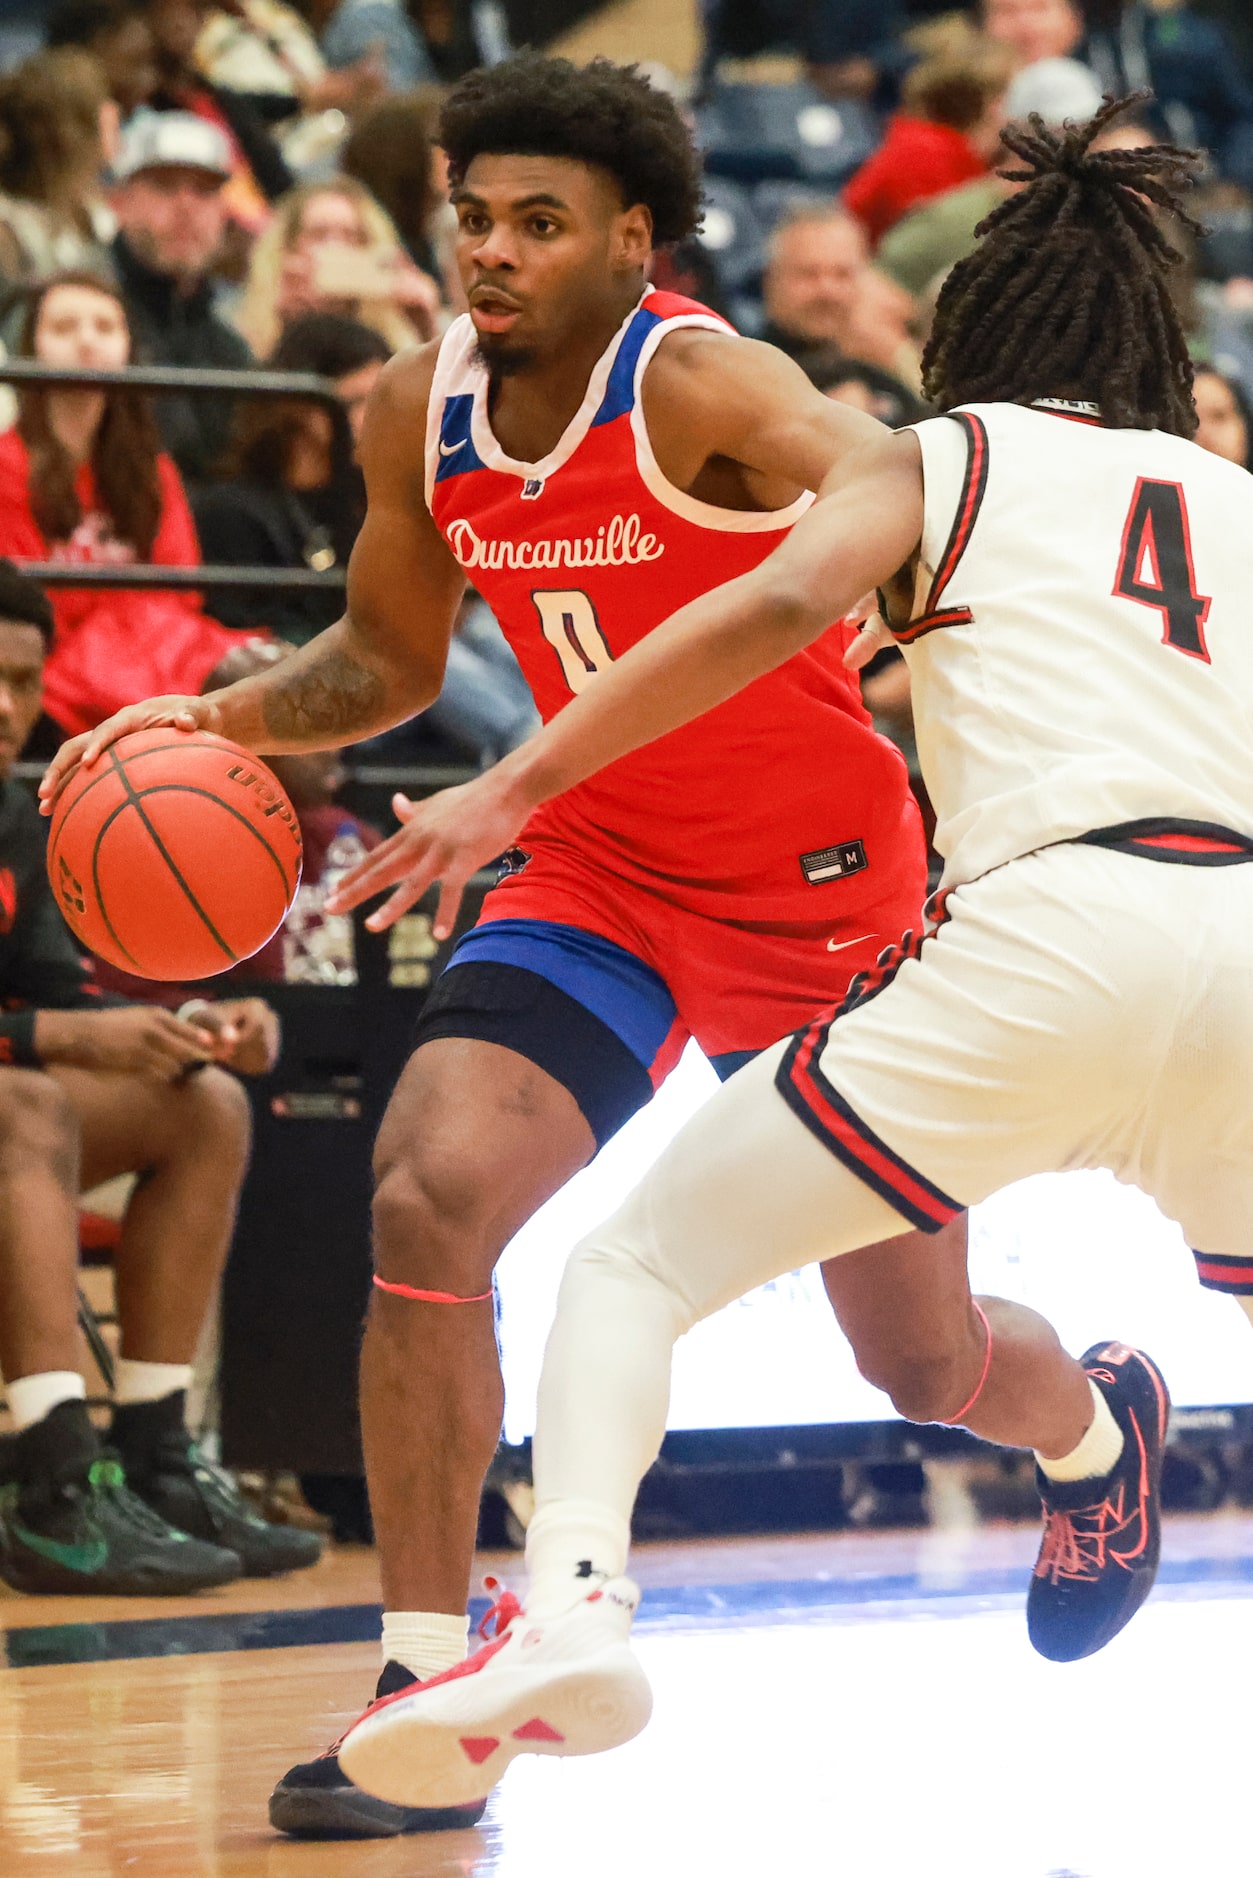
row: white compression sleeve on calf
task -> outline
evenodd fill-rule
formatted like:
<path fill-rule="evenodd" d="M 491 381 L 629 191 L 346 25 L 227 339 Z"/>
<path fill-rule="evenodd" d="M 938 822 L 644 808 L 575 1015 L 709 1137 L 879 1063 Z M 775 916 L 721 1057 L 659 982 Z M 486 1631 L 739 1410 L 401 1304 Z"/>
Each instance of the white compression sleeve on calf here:
<path fill-rule="evenodd" d="M 390 1661 L 398 1662 L 420 1679 L 426 1679 L 454 1666 L 466 1656 L 469 1622 L 468 1617 L 442 1613 L 385 1611 L 383 1615 L 382 1658 L 384 1667 Z"/>
<path fill-rule="evenodd" d="M 37 1373 L 6 1383 L 5 1391 L 16 1430 L 20 1432 L 40 1421 L 64 1401 L 85 1399 L 85 1379 L 77 1372 L 53 1371 Z"/>
<path fill-rule="evenodd" d="M 804 1264 L 890 1238 L 907 1230 L 906 1222 L 819 1143 L 789 1109 L 772 1084 L 782 1044 L 743 1069 L 695 1116 L 619 1211 L 576 1249 L 567 1266 L 541 1375 L 533 1452 L 537 1509 L 527 1538 L 534 1599 L 549 1611 L 573 1605 L 587 1582 L 579 1568 L 589 1559 L 593 1570 L 620 1570 L 638 1483 L 658 1452 L 666 1425 L 673 1344 L 691 1325 L 757 1286 Z"/>

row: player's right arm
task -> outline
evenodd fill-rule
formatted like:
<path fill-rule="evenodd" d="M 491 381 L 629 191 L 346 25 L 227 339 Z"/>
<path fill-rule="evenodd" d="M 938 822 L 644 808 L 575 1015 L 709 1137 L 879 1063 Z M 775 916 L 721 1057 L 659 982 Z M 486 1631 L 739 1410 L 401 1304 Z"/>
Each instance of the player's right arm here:
<path fill-rule="evenodd" d="M 429 706 L 440 693 L 448 647 L 466 580 L 425 506 L 424 447 L 427 408 L 437 346 L 398 356 L 385 369 L 370 402 L 359 452 L 369 494 L 367 516 L 349 563 L 346 613 L 341 619 L 289 658 L 261 673 L 200 698 L 166 697 L 131 706 L 60 748 L 40 787 L 45 814 L 76 764 L 92 765 L 112 742 L 134 731 L 159 726 L 209 730 L 264 755 L 339 747 L 390 728 Z"/>

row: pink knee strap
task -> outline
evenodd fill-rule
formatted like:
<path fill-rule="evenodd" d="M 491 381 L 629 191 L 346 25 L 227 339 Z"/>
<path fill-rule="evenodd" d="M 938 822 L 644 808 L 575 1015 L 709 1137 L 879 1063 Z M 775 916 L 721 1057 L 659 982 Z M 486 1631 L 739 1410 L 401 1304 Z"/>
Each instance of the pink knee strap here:
<path fill-rule="evenodd" d="M 972 1300 L 973 1308 L 983 1325 L 986 1339 L 984 1360 L 981 1373 L 976 1387 L 969 1399 L 958 1412 L 948 1418 L 944 1418 L 942 1425 L 956 1425 L 961 1424 L 974 1406 L 983 1390 L 989 1373 L 992 1356 L 992 1334 L 990 1325 L 986 1314 L 977 1302 Z"/>
<path fill-rule="evenodd" d="M 375 1287 L 385 1292 L 411 1300 L 441 1304 L 457 1304 L 487 1301 L 493 1297 L 492 1290 L 470 1297 L 463 1297 L 441 1291 L 420 1289 L 400 1283 L 387 1282 L 375 1274 L 372 1282 Z"/>

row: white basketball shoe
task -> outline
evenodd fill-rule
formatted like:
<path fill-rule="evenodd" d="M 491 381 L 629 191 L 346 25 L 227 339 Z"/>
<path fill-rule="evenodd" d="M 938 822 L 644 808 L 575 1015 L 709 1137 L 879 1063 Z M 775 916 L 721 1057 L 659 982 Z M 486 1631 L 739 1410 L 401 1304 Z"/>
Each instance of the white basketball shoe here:
<path fill-rule="evenodd" d="M 644 1729 L 652 1709 L 651 1689 L 627 1639 L 640 1594 L 632 1581 L 618 1577 L 594 1590 L 567 1611 L 546 1621 L 532 1621 L 513 1596 L 504 1592 L 480 1630 L 495 1617 L 495 1638 L 450 1671 L 375 1702 L 343 1738 L 338 1757 L 344 1773 L 367 1793 L 407 1807 L 464 1805 L 487 1795 L 517 1754 L 586 1755 L 621 1745 Z"/>

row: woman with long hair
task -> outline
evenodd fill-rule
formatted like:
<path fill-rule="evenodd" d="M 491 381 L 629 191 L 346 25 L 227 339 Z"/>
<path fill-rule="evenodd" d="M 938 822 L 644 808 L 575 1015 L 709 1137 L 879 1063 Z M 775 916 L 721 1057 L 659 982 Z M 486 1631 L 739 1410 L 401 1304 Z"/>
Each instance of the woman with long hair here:
<path fill-rule="evenodd" d="M 196 492 L 195 515 L 205 557 L 214 564 L 326 569 L 345 566 L 365 514 L 365 486 L 353 454 L 366 399 L 391 351 L 374 328 L 331 314 L 310 314 L 291 323 L 268 361 L 269 369 L 314 374 L 333 382 L 343 403 L 336 408 L 290 399 L 258 399 L 239 402 L 224 480 Z M 343 612 L 343 592 L 318 590 L 280 594 L 234 589 L 210 593 L 207 603 L 214 616 L 230 627 L 245 628 L 262 623 L 288 642 L 301 645 Z"/>
<path fill-rule="evenodd" d="M 362 184 L 345 175 L 299 186 L 280 199 L 270 224 L 254 243 L 245 287 L 234 321 L 259 358 L 269 358 L 290 321 L 310 313 L 329 313 L 357 320 L 378 332 L 393 350 L 434 336 L 440 321 L 440 292 L 435 282 L 409 259 L 392 220 Z"/>
<path fill-rule="evenodd" d="M 147 398 L 131 389 L 28 389 L 19 394 L 17 425 L 0 436 L 0 553 L 16 560 L 118 565 L 133 562 L 192 567 L 201 559 L 195 529 L 177 469 L 162 450 Z M 233 642 L 230 632 L 204 616 L 195 593 L 57 588 L 51 593 L 57 633 L 45 670 L 45 711 L 67 735 L 89 728 L 123 704 L 172 685 L 193 689 Z M 130 361 L 131 339 L 124 305 L 115 287 L 86 271 L 64 271 L 30 292 L 18 353 L 52 366 L 120 370 Z"/>
<path fill-rule="evenodd" d="M 38 54 L 0 78 L 0 282 L 19 285 L 57 268 L 74 267 L 108 271 L 108 245 L 115 227 L 104 199 L 101 177 L 117 131 L 118 114 L 99 63 L 85 51 L 69 47 Z"/>

